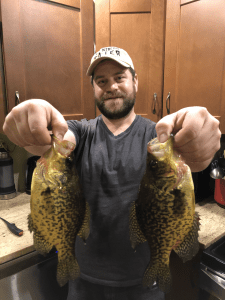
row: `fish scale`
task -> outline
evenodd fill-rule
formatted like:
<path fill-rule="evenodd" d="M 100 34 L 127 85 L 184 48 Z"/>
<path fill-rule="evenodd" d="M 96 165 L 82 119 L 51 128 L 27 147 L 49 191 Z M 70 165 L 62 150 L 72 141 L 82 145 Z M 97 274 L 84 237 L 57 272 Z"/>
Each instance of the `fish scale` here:
<path fill-rule="evenodd" d="M 152 286 L 154 282 L 158 283 L 160 289 L 166 293 L 171 289 L 172 281 L 169 265 L 170 254 L 173 249 L 182 259 L 184 262 L 191 259 L 199 250 L 198 236 L 199 224 L 199 217 L 195 210 L 195 205 L 194 188 L 190 168 L 183 162 L 181 158 L 173 149 L 173 135 L 164 143 L 160 144 L 157 137 L 148 143 L 148 149 L 146 167 L 145 173 L 140 184 L 138 196 L 137 200 L 132 203 L 129 221 L 131 246 L 135 249 L 139 244 L 147 241 L 149 246 L 151 257 L 148 265 L 143 276 L 143 285 L 148 287 Z"/>
<path fill-rule="evenodd" d="M 28 228 L 33 234 L 34 246 L 37 251 L 43 255 L 45 255 L 55 246 L 58 252 L 57 279 L 60 286 L 65 285 L 70 280 L 74 280 L 79 276 L 80 272 L 79 266 L 75 254 L 75 242 L 77 235 L 85 242 L 88 237 L 90 229 L 90 209 L 88 203 L 85 201 L 77 172 L 72 158 L 75 145 L 67 140 L 62 142 L 53 136 L 53 142 L 52 146 L 37 162 L 37 166 L 33 173 L 31 188 L 31 212 L 28 217 Z"/>

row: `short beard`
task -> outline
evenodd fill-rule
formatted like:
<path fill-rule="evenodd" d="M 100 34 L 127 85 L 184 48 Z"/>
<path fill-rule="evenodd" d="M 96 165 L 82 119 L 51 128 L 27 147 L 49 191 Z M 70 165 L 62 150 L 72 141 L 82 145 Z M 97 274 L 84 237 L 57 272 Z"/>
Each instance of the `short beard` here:
<path fill-rule="evenodd" d="M 127 93 L 119 92 L 113 93 L 109 95 L 110 94 L 107 94 L 100 98 L 100 102 L 95 96 L 95 101 L 97 106 L 99 110 L 106 118 L 115 120 L 123 118 L 129 114 L 133 108 L 135 103 L 136 97 L 136 91 L 134 85 L 133 86 L 133 92 L 129 95 L 125 94 Z M 114 97 L 123 98 L 123 104 L 121 108 L 114 111 L 110 111 L 105 105 L 105 100 L 109 99 L 110 97 Z"/>

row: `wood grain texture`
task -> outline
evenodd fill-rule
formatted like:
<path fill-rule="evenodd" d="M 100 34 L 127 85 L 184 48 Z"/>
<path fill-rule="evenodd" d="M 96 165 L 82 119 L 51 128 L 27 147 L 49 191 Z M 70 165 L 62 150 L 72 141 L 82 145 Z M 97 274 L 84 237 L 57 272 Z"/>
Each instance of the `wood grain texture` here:
<path fill-rule="evenodd" d="M 23 58 L 24 54 L 23 49 L 23 45 L 21 42 L 22 37 L 21 36 L 20 25 L 18 21 L 20 17 L 20 4 L 18 0 L 10 0 L 8 1 L 2 1 L 1 4 L 2 17 L 3 39 L 3 45 L 6 82 L 7 86 L 7 96 L 9 104 L 9 112 L 15 105 L 15 91 L 19 91 L 20 98 L 24 100 L 25 98 L 25 77 L 24 60 Z M 6 25 L 10 23 L 10 26 Z"/>
<path fill-rule="evenodd" d="M 95 28 L 96 52 L 100 50 L 101 48 L 106 47 L 110 45 L 110 33 L 109 35 L 110 29 L 110 9 L 109 11 L 110 5 L 110 1 L 108 0 L 96 0 L 95 3 Z"/>
<path fill-rule="evenodd" d="M 151 14 L 152 18 L 151 23 L 150 54 L 151 52 L 150 62 L 148 70 L 149 74 L 148 77 L 149 83 L 147 84 L 151 85 L 151 89 L 149 89 L 148 112 L 148 118 L 156 122 L 160 120 L 162 116 L 163 105 L 162 107 L 163 99 L 163 82 L 164 62 L 164 58 L 165 52 L 164 54 L 165 40 L 165 29 L 166 7 L 166 1 L 162 0 L 163 1 L 152 0 L 151 9 Z M 157 95 L 156 114 L 152 114 L 153 108 L 153 96 L 155 92 Z"/>
<path fill-rule="evenodd" d="M 25 1 L 20 1 L 21 10 L 23 17 L 21 21 L 21 30 L 23 38 L 24 51 L 26 87 L 26 99 L 37 98 L 44 99 L 48 101 L 64 115 L 68 112 L 81 113 L 82 109 L 81 104 L 81 68 L 80 59 L 81 55 L 80 50 L 81 47 L 80 42 L 80 12 L 59 6 L 39 2 Z"/>
<path fill-rule="evenodd" d="M 80 8 L 80 0 L 46 0 L 49 1 L 65 5 L 70 6 L 76 8 Z"/>
<path fill-rule="evenodd" d="M 123 48 L 128 52 L 134 62 L 134 66 L 139 78 L 139 87 L 135 107 L 135 112 L 156 122 L 161 118 L 162 112 L 162 97 L 163 75 L 164 51 L 165 10 L 165 0 L 160 1 L 154 0 L 147 2 L 129 1 L 129 8 L 125 8 L 128 2 L 115 2 L 111 6 L 111 1 L 96 0 L 96 47 L 97 51 L 101 48 L 107 46 L 114 46 Z M 157 92 L 157 97 L 156 114 L 152 114 L 153 94 Z M 143 8 L 138 10 L 143 3 L 148 6 L 149 12 L 143 13 Z M 116 3 L 118 13 L 115 13 L 115 10 L 110 11 Z M 97 108 L 97 115 L 100 113 Z"/>
<path fill-rule="evenodd" d="M 89 66 L 91 59 L 94 53 L 94 13 L 93 8 L 94 8 L 92 0 L 82 0 L 81 5 L 82 16 L 81 19 L 81 57 L 80 61 L 82 68 L 81 78 L 82 78 L 81 90 L 82 108 L 83 113 L 85 118 L 90 119 L 95 118 L 95 103 L 93 95 L 93 91 L 89 76 L 85 75 Z"/>
<path fill-rule="evenodd" d="M 166 106 L 166 99 L 169 92 L 171 93 L 171 102 L 173 103 L 175 92 L 175 85 L 171 83 L 176 81 L 176 60 L 178 44 L 179 40 L 178 37 L 180 18 L 180 9 L 179 0 L 174 0 L 176 1 L 171 1 L 167 2 L 166 17 L 166 24 L 165 47 L 165 66 L 164 73 L 163 104 L 163 116 L 167 115 Z"/>
<path fill-rule="evenodd" d="M 218 1 L 217 6 L 210 1 L 206 3 L 199 1 L 181 8 L 180 34 L 177 67 L 175 106 L 177 110 L 186 103 L 190 106 L 198 105 L 203 106 L 207 105 L 209 112 L 214 115 L 220 115 L 220 100 L 224 60 L 225 38 L 225 22 L 221 22 L 224 17 L 225 7 L 222 13 L 222 2 Z"/>
<path fill-rule="evenodd" d="M 187 4 L 198 1 L 201 1 L 199 0 L 180 0 L 180 4 L 182 5 Z"/>
<path fill-rule="evenodd" d="M 148 71 L 147 67 L 150 63 L 150 41 L 151 19 L 151 14 L 111 14 L 111 45 L 121 48 L 128 52 L 133 62 L 136 71 L 139 77 L 139 89 L 136 100 L 135 109 L 135 113 L 144 115 L 148 108 L 149 92 L 150 83 L 148 81 Z M 133 34 L 128 34 L 129 31 Z"/>
<path fill-rule="evenodd" d="M 111 0 L 110 3 L 110 12 L 112 13 L 124 12 L 128 13 L 126 12 L 151 12 L 151 1 L 153 0 L 137 0 L 139 1 L 129 0 L 124 1 L 116 0 Z"/>
<path fill-rule="evenodd" d="M 7 86 L 10 111 L 14 105 L 15 91 L 19 90 L 21 101 L 34 98 L 38 98 L 47 100 L 63 114 L 66 119 L 81 119 L 85 117 L 95 117 L 95 111 L 92 98 L 92 88 L 86 73 L 93 51 L 93 4 L 92 0 L 85 0 L 81 1 L 81 10 L 71 7 L 47 1 L 15 0 L 11 0 L 4 2 L 3 8 L 4 26 L 3 30 L 4 46 L 6 57 L 5 63 L 6 67 Z"/>
<path fill-rule="evenodd" d="M 110 38 L 110 0 L 96 0 L 95 3 L 95 34 L 96 52 L 100 50 L 101 48 L 106 47 L 111 45 Z M 96 116 L 97 116 L 101 114 L 101 113 L 95 104 Z"/>
<path fill-rule="evenodd" d="M 216 0 L 213 2 L 209 0 L 201 1 L 197 1 L 180 7 L 179 0 L 174 1 L 169 1 L 167 7 L 166 34 L 165 57 L 164 86 L 164 115 L 166 115 L 165 103 L 168 92 L 171 92 L 171 113 L 184 107 L 191 106 L 205 106 L 211 114 L 218 117 L 221 117 L 222 98 L 224 81 L 224 66 L 225 36 L 225 20 L 224 18 L 225 4 L 224 0 Z M 221 123 L 222 130 L 225 134 L 225 126 Z"/>
<path fill-rule="evenodd" d="M 0 133 L 3 133 L 3 129 L 2 129 L 5 117 L 6 117 L 7 109 L 7 104 L 5 100 L 6 100 L 4 96 L 5 83 L 4 80 L 4 70 L 2 58 L 1 47 L 1 40 L 0 42 Z"/>

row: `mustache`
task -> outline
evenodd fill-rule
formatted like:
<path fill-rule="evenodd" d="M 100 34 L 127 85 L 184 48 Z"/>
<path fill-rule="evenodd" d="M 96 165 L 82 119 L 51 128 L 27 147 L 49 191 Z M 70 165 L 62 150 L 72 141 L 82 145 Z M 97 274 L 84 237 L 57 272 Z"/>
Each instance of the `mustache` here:
<path fill-rule="evenodd" d="M 126 93 L 118 92 L 113 93 L 107 94 L 102 97 L 101 98 L 102 101 L 110 99 L 119 98 L 124 98 L 126 97 Z"/>

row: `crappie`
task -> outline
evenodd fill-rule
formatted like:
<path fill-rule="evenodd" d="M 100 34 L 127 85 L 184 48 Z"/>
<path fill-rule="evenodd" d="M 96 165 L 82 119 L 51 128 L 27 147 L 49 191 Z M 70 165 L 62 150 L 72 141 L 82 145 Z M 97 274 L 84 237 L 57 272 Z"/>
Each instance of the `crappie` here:
<path fill-rule="evenodd" d="M 45 255 L 55 246 L 58 251 L 57 280 L 60 286 L 66 285 L 67 281 L 76 279 L 80 273 L 79 265 L 75 256 L 75 239 L 78 234 L 85 242 L 88 237 L 90 228 L 89 224 L 90 220 L 90 211 L 88 203 L 85 201 L 79 180 L 78 174 L 74 166 L 73 157 L 74 144 L 68 141 L 61 141 L 53 136 L 53 141 L 52 146 L 37 162 L 37 166 L 33 173 L 31 188 L 31 198 L 30 202 L 31 212 L 28 217 L 28 228 L 33 233 L 34 247 L 41 254 Z"/>
<path fill-rule="evenodd" d="M 171 284 L 171 276 L 169 266 L 169 260 L 172 249 L 182 258 L 184 262 L 191 259 L 199 250 L 198 234 L 199 226 L 199 217 L 195 210 L 195 203 L 194 188 L 190 169 L 173 149 L 173 138 L 172 136 L 164 143 L 159 143 L 158 139 L 156 138 L 149 142 L 147 146 L 148 151 L 147 156 L 147 161 L 145 173 L 140 184 L 138 198 L 131 204 L 129 224 L 131 245 L 134 248 L 139 244 L 147 241 L 150 249 L 150 261 L 145 271 L 143 278 L 143 285 L 151 287 L 156 280 L 160 289 L 166 293 L 170 290 Z"/>

